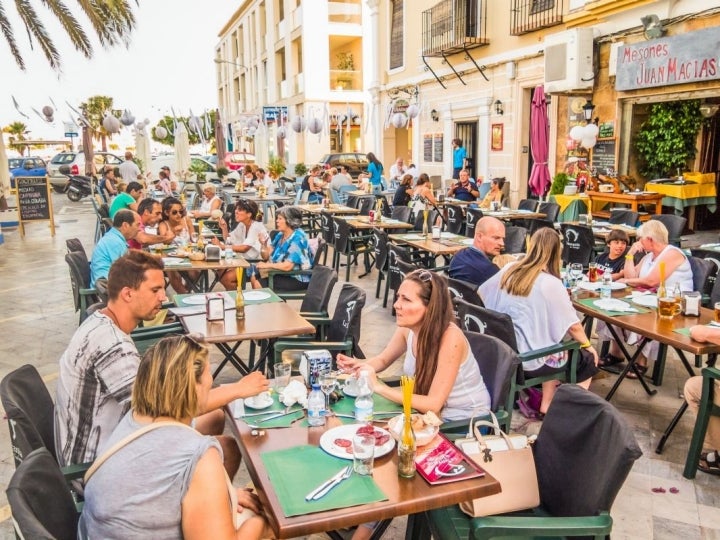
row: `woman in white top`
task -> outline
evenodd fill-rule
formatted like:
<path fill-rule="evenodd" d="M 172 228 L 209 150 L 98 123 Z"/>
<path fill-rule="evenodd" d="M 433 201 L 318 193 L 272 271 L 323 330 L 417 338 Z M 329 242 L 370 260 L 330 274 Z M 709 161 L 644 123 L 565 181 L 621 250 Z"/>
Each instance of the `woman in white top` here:
<path fill-rule="evenodd" d="M 678 283 L 682 292 L 693 291 L 693 276 L 689 261 L 686 255 L 678 247 L 668 244 L 668 231 L 664 224 L 657 220 L 648 220 L 637 230 L 637 241 L 628 249 L 622 278 L 618 280 L 633 287 L 656 288 L 660 285 L 660 263 L 664 262 L 665 285 L 668 292 L 671 292 Z M 645 373 L 647 369 L 647 358 L 656 358 L 658 347 L 657 342 L 650 342 L 644 347 L 643 352 L 636 361 L 636 366 L 641 373 Z M 616 343 L 612 340 L 609 354 L 620 357 L 620 350 Z M 644 256 L 636 266 L 634 263 L 634 255 L 645 252 Z M 638 336 L 631 333 L 628 337 L 628 344 L 636 343 Z M 631 371 L 626 375 L 630 378 L 636 378 L 635 373 Z"/>
<path fill-rule="evenodd" d="M 597 371 L 597 354 L 584 331 L 560 277 L 561 250 L 560 237 L 554 229 L 544 228 L 534 233 L 531 237 L 527 254 L 517 263 L 507 265 L 481 285 L 478 290 L 486 308 L 508 314 L 512 319 L 519 353 L 521 353 L 554 345 L 562 341 L 566 334 L 581 344 L 583 348 L 591 353 L 592 361 L 578 358 L 577 379 L 580 386 L 589 388 L 591 378 Z M 567 357 L 563 352 L 536 360 L 523 363 L 523 370 L 530 377 L 562 372 L 566 369 Z M 541 413 L 546 413 L 558 383 L 555 379 L 542 384 L 543 396 L 540 408 Z"/>
<path fill-rule="evenodd" d="M 238 224 L 232 232 L 228 232 L 228 224 L 223 218 L 218 221 L 225 242 L 221 243 L 216 237 L 211 241 L 225 250 L 228 246 L 236 253 L 241 253 L 248 260 L 261 260 L 260 249 L 267 242 L 269 235 L 264 225 L 257 219 L 261 216 L 258 206 L 255 202 L 241 198 L 236 202 L 234 212 Z M 225 271 L 220 279 L 227 290 L 235 290 L 237 286 L 236 271 Z"/>
<path fill-rule="evenodd" d="M 193 218 L 210 218 L 214 210 L 220 210 L 222 205 L 222 200 L 216 195 L 216 186 L 211 183 L 207 183 L 202 186 L 203 197 L 199 209 L 191 213 Z"/>
<path fill-rule="evenodd" d="M 365 361 L 358 360 L 344 355 L 338 355 L 338 365 L 341 369 L 350 371 L 367 370 L 370 375 L 374 392 L 396 403 L 402 403 L 402 393 L 400 389 L 387 386 L 377 380 L 376 373 L 383 371 L 405 353 L 403 374 L 415 376 L 415 392 L 412 397 L 412 407 L 422 413 L 432 411 L 445 420 L 457 420 L 488 413 L 490 406 L 490 397 L 468 342 L 461 330 L 453 321 L 454 317 L 450 296 L 445 278 L 429 270 L 417 270 L 407 275 L 398 290 L 398 298 L 394 305 L 397 315 L 397 328 L 387 347 L 378 355 Z"/>

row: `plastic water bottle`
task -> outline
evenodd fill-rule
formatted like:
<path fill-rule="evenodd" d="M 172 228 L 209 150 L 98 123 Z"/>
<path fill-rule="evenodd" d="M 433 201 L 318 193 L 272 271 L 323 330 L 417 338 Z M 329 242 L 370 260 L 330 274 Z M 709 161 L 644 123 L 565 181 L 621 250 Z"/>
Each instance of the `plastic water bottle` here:
<path fill-rule="evenodd" d="M 308 399 L 308 424 L 311 426 L 321 426 L 325 424 L 325 397 L 318 384 L 313 384 Z"/>
<path fill-rule="evenodd" d="M 372 391 L 370 387 L 367 372 L 363 371 L 360 374 L 358 382 L 358 394 L 355 400 L 355 408 L 354 406 L 355 419 L 359 422 L 371 422 L 373 419 L 373 412 L 374 404 L 372 396 Z"/>
<path fill-rule="evenodd" d="M 234 256 L 232 247 L 230 245 L 226 245 L 225 251 L 224 254 L 226 260 L 229 260 L 233 258 Z"/>
<path fill-rule="evenodd" d="M 600 297 L 604 299 L 611 298 L 612 294 L 612 290 L 611 286 L 612 282 L 612 277 L 609 270 L 606 270 L 602 277 L 600 292 Z"/>

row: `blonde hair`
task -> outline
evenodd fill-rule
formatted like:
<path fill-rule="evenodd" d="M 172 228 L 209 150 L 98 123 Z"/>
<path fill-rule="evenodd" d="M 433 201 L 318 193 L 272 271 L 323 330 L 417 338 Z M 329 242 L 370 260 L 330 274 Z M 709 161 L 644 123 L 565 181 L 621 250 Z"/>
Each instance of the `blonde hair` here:
<path fill-rule="evenodd" d="M 217 191 L 217 190 L 216 186 L 212 183 L 208 182 L 208 183 L 203 184 L 202 189 L 203 192 L 207 189 L 211 190 L 214 195 Z"/>
<path fill-rule="evenodd" d="M 502 268 L 508 264 L 517 261 L 514 255 L 508 254 L 499 254 L 492 259 L 492 263 L 496 265 L 498 268 Z"/>
<path fill-rule="evenodd" d="M 662 244 L 668 244 L 669 233 L 665 225 L 661 221 L 651 219 L 642 224 L 637 231 L 637 238 L 647 237 L 653 240 L 654 242 Z"/>
<path fill-rule="evenodd" d="M 131 405 L 136 413 L 154 418 L 165 416 L 178 420 L 196 417 L 199 411 L 197 386 L 208 362 L 208 349 L 189 336 L 171 336 L 162 339 L 148 349 L 142 358 L 132 390 Z"/>
<path fill-rule="evenodd" d="M 528 297 L 539 274 L 544 271 L 558 278 L 560 277 L 561 250 L 560 238 L 556 230 L 545 227 L 535 232 L 530 239 L 527 253 L 521 261 L 509 268 L 502 277 L 500 284 L 500 288 L 515 296 Z"/>

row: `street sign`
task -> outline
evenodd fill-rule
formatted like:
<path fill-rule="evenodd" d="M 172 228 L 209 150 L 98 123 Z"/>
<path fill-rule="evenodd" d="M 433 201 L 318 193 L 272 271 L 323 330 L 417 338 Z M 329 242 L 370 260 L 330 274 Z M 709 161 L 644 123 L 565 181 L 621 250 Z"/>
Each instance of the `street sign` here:
<path fill-rule="evenodd" d="M 63 135 L 66 137 L 77 137 L 78 135 L 78 133 L 76 132 L 67 132 Z"/>

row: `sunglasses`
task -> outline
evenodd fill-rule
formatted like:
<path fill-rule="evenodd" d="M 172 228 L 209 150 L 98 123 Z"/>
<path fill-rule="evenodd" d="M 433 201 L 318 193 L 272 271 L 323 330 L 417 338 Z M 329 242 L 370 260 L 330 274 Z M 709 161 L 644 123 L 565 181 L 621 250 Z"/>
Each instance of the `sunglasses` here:
<path fill-rule="evenodd" d="M 407 277 L 411 277 L 416 278 L 423 282 L 432 282 L 432 273 L 428 270 L 420 269 L 414 271 L 410 273 Z"/>
<path fill-rule="evenodd" d="M 185 211 L 183 210 L 172 210 L 168 213 L 171 215 L 184 215 L 185 213 Z"/>

